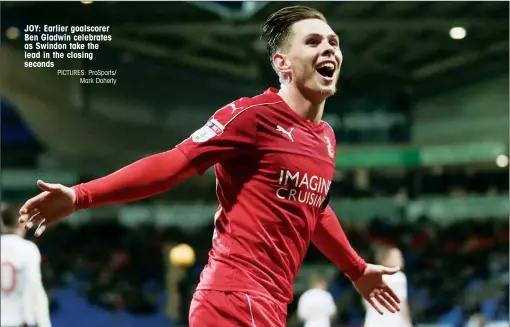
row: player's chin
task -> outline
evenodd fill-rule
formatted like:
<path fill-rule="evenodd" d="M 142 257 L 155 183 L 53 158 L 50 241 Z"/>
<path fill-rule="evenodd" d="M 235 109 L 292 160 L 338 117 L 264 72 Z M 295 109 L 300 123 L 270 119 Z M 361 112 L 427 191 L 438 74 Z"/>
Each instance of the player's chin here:
<path fill-rule="evenodd" d="M 336 87 L 334 86 L 330 87 L 323 87 L 319 90 L 322 96 L 327 97 L 334 95 L 336 92 Z"/>
<path fill-rule="evenodd" d="M 321 93 L 332 93 L 329 95 L 333 95 L 336 91 L 336 89 L 337 77 L 335 73 L 332 77 L 322 76 L 321 74 L 317 73 L 316 74 L 316 79 L 318 87 L 321 91 Z"/>
<path fill-rule="evenodd" d="M 337 89 L 336 87 L 336 83 L 329 84 L 325 85 L 321 83 L 318 83 L 317 85 L 317 89 L 320 93 L 322 95 L 327 97 L 335 94 Z"/>

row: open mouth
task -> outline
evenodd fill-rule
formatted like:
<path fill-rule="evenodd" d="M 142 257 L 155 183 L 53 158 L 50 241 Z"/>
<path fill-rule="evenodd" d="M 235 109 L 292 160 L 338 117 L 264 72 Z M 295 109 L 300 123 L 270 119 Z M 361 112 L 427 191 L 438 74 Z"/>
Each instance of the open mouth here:
<path fill-rule="evenodd" d="M 334 74 L 335 70 L 335 69 L 334 65 L 330 63 L 326 63 L 316 68 L 317 72 L 322 76 L 328 78 L 332 78 Z"/>

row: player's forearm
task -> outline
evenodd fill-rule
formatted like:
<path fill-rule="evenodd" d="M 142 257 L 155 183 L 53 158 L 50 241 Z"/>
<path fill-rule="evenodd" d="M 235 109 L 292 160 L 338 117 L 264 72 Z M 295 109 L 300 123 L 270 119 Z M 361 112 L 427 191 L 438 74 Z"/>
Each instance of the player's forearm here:
<path fill-rule="evenodd" d="M 77 185 L 73 187 L 76 194 L 76 203 L 77 209 L 82 209 L 104 205 L 122 203 L 134 201 L 156 195 L 165 192 L 180 182 L 190 177 L 196 173 L 194 168 L 191 167 L 187 158 L 178 148 L 173 150 L 153 155 L 140 160 L 129 165 L 107 176 L 82 184 Z"/>
<path fill-rule="evenodd" d="M 51 327 L 50 315 L 49 308 L 49 301 L 47 295 L 41 282 L 39 281 L 35 282 L 35 280 L 31 289 L 33 293 L 31 297 L 30 297 L 33 302 L 31 306 L 34 310 L 36 322 L 38 327 Z"/>
<path fill-rule="evenodd" d="M 343 229 L 340 224 L 338 219 L 330 207 L 328 206 L 324 211 L 315 229 L 312 240 L 319 250 L 334 263 L 345 273 L 347 277 L 354 281 L 358 279 L 362 275 L 366 268 L 367 264 L 357 253 L 352 247 L 347 238 Z"/>
<path fill-rule="evenodd" d="M 409 309 L 408 303 L 407 301 L 403 301 L 401 304 L 401 314 L 405 323 L 405 326 L 408 327 L 412 327 L 412 321 Z"/>
<path fill-rule="evenodd" d="M 47 296 L 44 292 L 44 289 L 42 294 L 39 295 L 38 305 L 33 308 L 36 310 L 36 314 L 37 326 L 40 327 L 52 327 L 51 323 L 49 309 L 49 302 Z"/>

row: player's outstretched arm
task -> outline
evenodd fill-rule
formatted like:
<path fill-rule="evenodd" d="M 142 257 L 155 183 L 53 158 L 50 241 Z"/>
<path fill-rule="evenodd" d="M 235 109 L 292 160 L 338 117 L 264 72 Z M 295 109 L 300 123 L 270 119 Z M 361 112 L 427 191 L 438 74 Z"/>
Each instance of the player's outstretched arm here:
<path fill-rule="evenodd" d="M 344 272 L 349 279 L 356 280 L 362 275 L 367 266 L 367 264 L 357 253 L 352 247 L 348 239 L 335 214 L 329 205 L 323 211 L 315 228 L 314 234 L 312 236 L 312 241 L 322 253 Z"/>
<path fill-rule="evenodd" d="M 196 170 L 190 165 L 188 159 L 178 148 L 172 150 L 147 157 L 120 169 L 110 175 L 71 187 L 67 187 L 60 184 L 52 184 L 41 181 L 36 182 L 43 192 L 27 201 L 20 210 L 20 223 L 25 224 L 25 228 L 29 229 L 38 223 L 38 227 L 35 234 L 39 236 L 47 226 L 68 216 L 77 210 L 105 205 L 130 202 L 162 193 L 195 174 Z"/>
<path fill-rule="evenodd" d="M 216 111 L 203 127 L 194 132 L 190 137 L 178 145 L 172 150 L 147 157 L 125 167 L 105 177 L 71 187 L 38 181 L 38 185 L 43 192 L 27 201 L 20 210 L 20 223 L 25 225 L 28 230 L 37 224 L 35 235 L 40 236 L 47 226 L 56 222 L 70 215 L 76 210 L 112 204 L 126 203 L 153 196 L 162 193 L 195 174 L 200 174 L 217 163 L 250 150 L 256 135 L 256 110 L 247 110 L 260 105 L 248 99 L 241 99 Z"/>
<path fill-rule="evenodd" d="M 41 270 L 41 256 L 39 250 L 34 243 L 33 248 L 33 253 L 28 256 L 29 262 L 28 268 L 26 273 L 27 275 L 27 291 L 24 304 L 28 310 L 32 310 L 35 314 L 36 323 L 38 327 L 51 327 L 49 304 L 48 298 L 42 283 Z"/>
<path fill-rule="evenodd" d="M 312 239 L 313 242 L 321 252 L 340 268 L 353 283 L 359 293 L 381 314 L 384 314 L 380 306 L 383 306 L 391 312 L 395 312 L 400 310 L 399 306 L 400 300 L 393 290 L 389 287 L 383 279 L 383 275 L 393 274 L 399 271 L 400 267 L 392 268 L 377 265 L 367 264 L 356 252 L 350 244 L 335 214 L 329 205 L 324 210 L 316 226 Z"/>

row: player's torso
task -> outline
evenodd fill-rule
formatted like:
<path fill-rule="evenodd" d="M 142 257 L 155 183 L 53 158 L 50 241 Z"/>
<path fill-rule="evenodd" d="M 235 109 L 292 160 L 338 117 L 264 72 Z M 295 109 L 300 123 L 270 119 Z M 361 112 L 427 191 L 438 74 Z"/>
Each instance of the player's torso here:
<path fill-rule="evenodd" d="M 237 157 L 217 165 L 216 170 L 218 181 L 217 192 L 220 203 L 219 211 L 216 216 L 214 247 L 211 253 L 212 259 L 239 268 L 241 274 L 254 270 L 247 279 L 272 293 L 274 297 L 284 302 L 292 298 L 292 284 L 307 249 L 324 201 L 333 179 L 335 151 L 334 136 L 332 129 L 325 123 L 314 125 L 302 119 L 288 108 L 276 104 L 257 108 L 257 133 L 254 150 L 241 157 Z M 235 286 L 236 280 L 232 277 L 224 281 Z M 246 283 L 247 278 L 243 278 L 239 281 Z"/>
<path fill-rule="evenodd" d="M 27 245 L 27 241 L 16 235 L 1 235 L 1 289 L 2 325 L 9 326 L 9 323 L 21 323 L 25 322 L 25 315 L 24 300 L 26 289 L 26 264 L 27 256 L 26 252 Z"/>
<path fill-rule="evenodd" d="M 331 316 L 334 313 L 330 310 L 333 305 L 331 295 L 327 291 L 319 289 L 312 289 L 303 293 L 298 304 L 302 308 L 298 308 L 305 317 L 303 317 L 305 321 L 304 327 L 329 327 Z"/>
<path fill-rule="evenodd" d="M 300 242 L 299 247 L 301 258 L 304 254 L 321 210 L 322 204 L 328 193 L 334 173 L 334 150 L 331 144 L 331 129 L 322 123 L 317 127 L 291 114 L 280 106 L 269 106 L 260 112 L 258 123 L 258 128 L 256 146 L 257 150 L 252 159 L 257 171 L 250 180 L 250 188 L 254 194 L 247 194 L 247 198 L 259 204 L 259 208 L 252 208 L 255 214 L 259 213 L 255 222 L 263 222 L 266 231 L 274 231 L 276 235 L 283 237 L 285 244 Z M 248 167 L 251 162 L 246 162 L 243 166 Z"/>

